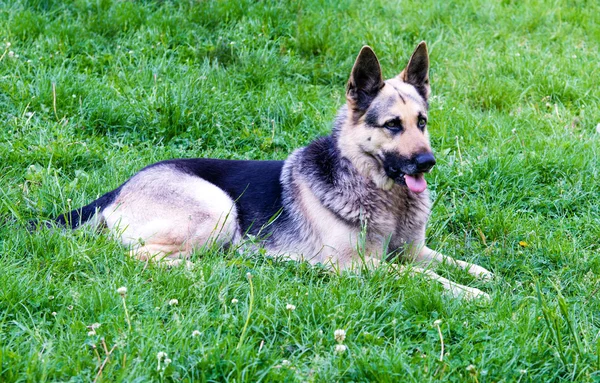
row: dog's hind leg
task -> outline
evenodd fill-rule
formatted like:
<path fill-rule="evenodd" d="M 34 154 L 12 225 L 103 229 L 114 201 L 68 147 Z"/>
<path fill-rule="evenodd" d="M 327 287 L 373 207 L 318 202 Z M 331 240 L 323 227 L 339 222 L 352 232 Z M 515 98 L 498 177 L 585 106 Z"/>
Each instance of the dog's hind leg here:
<path fill-rule="evenodd" d="M 189 227 L 184 227 L 182 220 L 172 219 L 159 222 L 150 222 L 145 225 L 140 225 L 134 230 L 129 226 L 121 235 L 124 243 L 131 245 L 130 256 L 143 261 L 154 261 L 169 266 L 175 266 L 184 262 L 190 267 L 191 263 L 188 259 L 195 249 L 215 246 L 219 247 L 237 240 L 239 233 L 235 217 L 230 217 L 227 212 L 209 214 L 205 212 L 199 219 L 190 221 Z M 139 237 L 138 241 L 131 240 Z"/>
<path fill-rule="evenodd" d="M 451 257 L 442 254 L 425 246 L 423 246 L 418 252 L 416 256 L 413 258 L 416 263 L 429 264 L 434 263 L 446 263 L 450 265 L 458 267 L 465 270 L 472 275 L 483 280 L 488 280 L 492 279 L 493 275 L 490 271 L 478 265 L 455 259 Z"/>
<path fill-rule="evenodd" d="M 470 287 L 455 283 L 445 278 L 430 270 L 417 267 L 398 266 L 398 270 L 401 272 L 407 271 L 412 274 L 417 273 L 424 275 L 427 278 L 441 283 L 445 290 L 447 290 L 453 297 L 466 299 L 467 300 L 483 298 L 484 299 L 489 300 L 490 296 L 486 293 L 476 288 Z"/>
<path fill-rule="evenodd" d="M 132 248 L 130 251 L 130 256 L 139 260 L 147 262 L 153 262 L 170 267 L 178 266 L 182 263 L 185 263 L 186 267 L 190 267 L 194 264 L 187 260 L 191 253 L 191 249 L 180 248 L 169 244 L 147 244 L 141 246 Z"/>
<path fill-rule="evenodd" d="M 167 166 L 160 166 L 143 171 L 128 181 L 114 201 L 102 211 L 102 216 L 109 230 L 125 245 L 130 246 L 132 256 L 144 261 L 154 260 L 169 264 L 180 263 L 187 259 L 194 249 L 226 245 L 237 241 L 240 236 L 236 204 L 225 191 L 203 179 L 186 174 Z"/>

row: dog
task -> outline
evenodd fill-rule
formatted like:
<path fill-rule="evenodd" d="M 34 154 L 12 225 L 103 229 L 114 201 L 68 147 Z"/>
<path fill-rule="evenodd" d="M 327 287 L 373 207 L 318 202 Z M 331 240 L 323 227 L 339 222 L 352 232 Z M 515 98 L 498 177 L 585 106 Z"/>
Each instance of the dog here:
<path fill-rule="evenodd" d="M 248 236 L 257 239 L 268 255 L 329 265 L 339 269 L 347 269 L 366 262 L 374 266 L 393 257 L 402 257 L 417 264 L 410 272 L 423 272 L 427 277 L 438 281 L 453 294 L 469 298 L 487 296 L 482 290 L 456 284 L 420 266 L 444 262 L 464 269 L 476 277 L 488 279 L 493 275 L 483 267 L 447 257 L 425 246 L 425 232 L 431 206 L 425 175 L 436 163 L 430 144 L 427 125 L 428 101 L 430 95 L 429 58 L 426 43 L 422 41 L 416 48 L 403 72 L 384 82 L 378 58 L 370 47 L 364 45 L 355 61 L 346 89 L 346 104 L 339 109 L 330 135 L 316 139 L 305 147 L 296 150 L 284 161 L 225 160 L 196 158 L 167 160 L 147 166 L 117 188 L 83 207 L 58 216 L 54 221 L 64 226 L 75 228 L 85 223 L 104 225 L 124 244 L 131 248 L 131 255 L 141 260 L 157 259 L 172 264 L 186 260 L 195 249 L 213 243 L 224 246 L 239 244 Z"/>

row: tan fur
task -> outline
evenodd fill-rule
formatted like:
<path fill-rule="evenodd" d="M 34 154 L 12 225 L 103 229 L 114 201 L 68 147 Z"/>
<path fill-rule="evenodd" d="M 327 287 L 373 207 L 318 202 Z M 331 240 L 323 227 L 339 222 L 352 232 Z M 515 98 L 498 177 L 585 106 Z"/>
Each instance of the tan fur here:
<path fill-rule="evenodd" d="M 304 260 L 314 264 L 318 263 L 329 264 L 340 264 L 344 265 L 351 261 L 352 256 L 355 252 L 356 245 L 358 237 L 358 230 L 347 225 L 336 217 L 327 209 L 323 207 L 304 180 L 298 177 L 297 184 L 299 195 L 300 207 L 311 224 L 311 230 L 314 234 L 310 242 L 304 242 L 305 246 L 296 248 L 294 250 L 291 258 L 298 260 Z"/>
<path fill-rule="evenodd" d="M 109 229 L 118 235 L 122 243 L 132 246 L 132 254 L 143 260 L 155 257 L 159 259 L 166 257 L 176 258 L 188 256 L 194 248 L 215 242 L 220 243 L 227 243 L 240 236 L 237 224 L 237 212 L 233 200 L 219 188 L 200 178 L 176 172 L 169 168 L 158 166 L 137 174 L 125 184 L 118 198 L 102 212 L 102 216 Z M 162 196 L 166 194 L 172 198 L 176 196 L 184 203 L 166 205 Z"/>
<path fill-rule="evenodd" d="M 372 258 L 382 258 L 385 240 L 389 240 L 391 234 L 377 236 L 373 239 L 361 239 L 361 228 L 352 227 L 339 219 L 321 204 L 310 188 L 310 184 L 298 176 L 298 187 L 300 194 L 299 200 L 303 212 L 311 223 L 314 236 L 311 242 L 311 246 L 296 249 L 295 254 L 303 254 L 301 259 L 313 264 L 320 263 L 333 265 L 337 268 L 344 269 L 361 261 L 356 255 L 360 252 Z M 388 230 L 392 225 L 387 225 Z M 314 254 L 310 257 L 305 255 Z"/>

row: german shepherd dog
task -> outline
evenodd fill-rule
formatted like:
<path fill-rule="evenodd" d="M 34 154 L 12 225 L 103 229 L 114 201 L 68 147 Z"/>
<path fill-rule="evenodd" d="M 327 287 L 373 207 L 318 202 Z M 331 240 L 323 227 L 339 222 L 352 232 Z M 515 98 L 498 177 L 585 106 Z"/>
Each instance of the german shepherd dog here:
<path fill-rule="evenodd" d="M 144 168 L 116 189 L 105 194 L 88 205 L 57 217 L 57 223 L 74 228 L 86 222 L 104 225 L 126 245 L 130 246 L 132 255 L 141 260 L 157 259 L 172 264 L 187 259 L 194 249 L 212 243 L 227 245 L 242 243 L 244 236 L 257 237 L 268 255 L 302 261 L 326 264 L 339 269 L 351 268 L 363 262 L 376 265 L 379 260 L 399 256 L 420 264 L 446 262 L 467 270 L 472 275 L 486 279 L 493 275 L 482 267 L 447 257 L 425 246 L 425 232 L 431 205 L 424 174 L 430 171 L 436 162 L 431 150 L 427 125 L 428 99 L 430 94 L 428 53 L 425 42 L 420 42 L 405 68 L 397 77 L 384 81 L 378 60 L 371 47 L 363 46 L 352 69 L 346 92 L 346 104 L 339 109 L 331 135 L 317 139 L 305 147 L 296 150 L 284 161 L 243 161 L 212 159 L 176 159 L 159 162 Z M 429 270 L 413 267 L 411 272 L 423 272 L 427 277 L 438 281 L 453 294 L 468 297 L 488 297 L 483 291 L 453 283 Z"/>

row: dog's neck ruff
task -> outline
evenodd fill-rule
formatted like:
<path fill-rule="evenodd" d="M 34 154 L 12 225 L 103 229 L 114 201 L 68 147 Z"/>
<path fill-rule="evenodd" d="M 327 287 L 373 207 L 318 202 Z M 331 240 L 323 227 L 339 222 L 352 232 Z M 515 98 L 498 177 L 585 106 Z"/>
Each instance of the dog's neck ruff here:
<path fill-rule="evenodd" d="M 381 227 L 393 227 L 395 218 L 389 220 L 381 220 L 382 216 L 390 214 L 394 217 L 401 216 L 409 212 L 404 210 L 416 209 L 424 212 L 427 217 L 429 213 L 430 202 L 428 193 L 411 193 L 409 189 L 393 182 L 389 190 L 379 187 L 370 178 L 363 175 L 350 160 L 342 155 L 335 139 L 335 134 L 315 140 L 306 147 L 298 150 L 286 161 L 282 175 L 289 174 L 292 166 L 295 172 L 304 179 L 308 181 L 311 190 L 321 203 L 341 220 L 353 226 L 359 226 L 363 222 L 381 222 Z"/>

